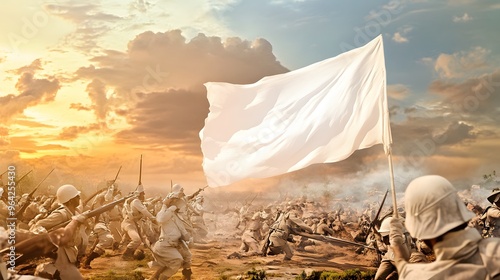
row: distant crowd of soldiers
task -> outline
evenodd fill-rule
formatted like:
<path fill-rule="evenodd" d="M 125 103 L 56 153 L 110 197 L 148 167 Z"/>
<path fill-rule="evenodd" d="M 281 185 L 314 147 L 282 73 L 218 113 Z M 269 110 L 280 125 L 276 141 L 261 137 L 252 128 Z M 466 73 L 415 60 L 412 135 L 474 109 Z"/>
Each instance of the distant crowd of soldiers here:
<path fill-rule="evenodd" d="M 338 207 L 333 211 L 325 205 L 303 198 L 273 203 L 266 206 L 256 206 L 246 203 L 239 209 L 236 229 L 241 233 L 241 244 L 240 249 L 227 257 L 235 258 L 284 254 L 283 261 L 291 260 L 295 250 L 305 251 L 307 246 L 314 246 L 319 242 L 350 244 L 359 247 L 358 254 L 370 250 L 377 252 L 379 266 L 374 279 L 444 279 L 446 275 L 458 275 L 456 279 L 466 279 L 460 275 L 484 277 L 468 279 L 496 279 L 500 277 L 498 257 L 490 258 L 500 252 L 500 209 L 500 190 L 496 189 L 487 198 L 491 205 L 484 209 L 470 202 L 464 202 L 457 197 L 456 191 L 446 179 L 438 176 L 424 177 L 411 182 L 406 193 L 405 207 L 385 213 L 381 213 L 383 202 L 377 207 L 369 205 L 362 214 L 350 207 Z M 63 185 L 58 188 L 55 196 L 43 196 L 33 197 L 31 193 L 22 195 L 18 200 L 19 210 L 16 214 L 17 238 L 16 253 L 22 255 L 15 260 L 18 269 L 31 262 L 37 263 L 32 279 L 84 279 L 79 269 L 91 269 L 91 262 L 109 250 L 121 252 L 123 260 L 143 259 L 145 255 L 142 248 L 149 248 L 154 260 L 148 264 L 156 271 L 150 279 L 167 279 L 182 269 L 183 279 L 190 280 L 192 255 L 190 249 L 192 243 L 206 243 L 209 231 L 204 219 L 205 207 L 201 189 L 188 197 L 184 192 L 184 188 L 178 184 L 172 185 L 170 193 L 164 197 L 156 196 L 146 199 L 146 193 L 141 183 L 134 192 L 124 196 L 116 185 L 115 180 L 108 181 L 106 187 L 84 201 L 81 200 L 81 192 L 72 185 Z M 2 186 L 0 204 L 1 226 L 7 230 L 8 204 L 6 193 Z M 477 250 L 462 258 L 463 244 L 452 244 L 447 239 L 448 234 L 456 235 L 456 239 L 464 238 L 468 250 Z M 469 263 L 475 262 L 470 273 L 462 274 L 461 269 L 449 270 L 444 269 Z M 2 269 L 2 279 L 8 279 L 9 272 L 3 264 Z M 1 239 L 4 252 L 9 248 L 5 237 Z M 425 277 L 415 276 L 419 269 L 426 271 Z M 488 240 L 488 244 L 483 246 L 481 242 L 477 236 L 482 240 Z M 459 262 L 452 259 L 460 255 Z M 8 231 L 3 231 L 4 236 L 10 235 Z M 446 252 L 456 254 L 449 257 Z M 443 265 L 441 269 L 436 263 Z"/>

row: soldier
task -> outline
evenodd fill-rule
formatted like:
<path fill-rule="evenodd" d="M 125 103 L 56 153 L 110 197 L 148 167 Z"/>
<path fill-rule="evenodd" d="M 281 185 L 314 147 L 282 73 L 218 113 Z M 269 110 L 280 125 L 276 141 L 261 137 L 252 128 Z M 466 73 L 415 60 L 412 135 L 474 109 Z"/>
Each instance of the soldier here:
<path fill-rule="evenodd" d="M 113 244 L 117 244 L 113 236 L 109 227 L 111 218 L 109 212 L 115 210 L 115 213 L 119 211 L 114 209 L 116 206 L 108 212 L 105 212 L 97 216 L 97 221 L 92 229 L 96 239 L 94 244 L 95 244 L 91 250 L 90 254 L 86 256 L 83 264 L 83 268 L 91 269 L 90 263 L 96 258 L 99 257 L 105 253 L 105 249 L 112 248 Z M 96 196 L 92 204 L 91 209 L 95 209 L 113 201 L 115 198 L 119 200 L 114 182 L 115 181 L 107 181 L 108 188 L 106 191 L 101 193 Z"/>
<path fill-rule="evenodd" d="M 195 211 L 191 213 L 191 222 L 193 226 L 193 237 L 195 243 L 207 243 L 204 239 L 208 233 L 208 229 L 205 223 L 204 218 L 204 213 L 206 212 L 203 205 L 204 199 L 202 195 L 197 195 L 191 204 L 192 209 Z"/>
<path fill-rule="evenodd" d="M 126 216 L 121 225 L 123 232 L 127 235 L 130 240 L 121 258 L 125 260 L 130 260 L 134 259 L 134 253 L 137 248 L 143 243 L 141 236 L 144 235 L 141 227 L 143 218 L 148 218 L 154 223 L 156 223 L 156 219 L 147 209 L 143 204 L 145 197 L 144 187 L 142 185 L 138 185 L 136 192 L 138 195 L 138 197 L 134 199 L 128 204 L 126 203 L 124 206 L 124 211 Z"/>
<path fill-rule="evenodd" d="M 184 227 L 192 238 L 193 228 L 188 217 L 188 209 L 192 209 L 186 200 L 186 197 L 184 193 L 184 188 L 178 184 L 174 184 L 172 187 L 172 192 L 167 195 L 167 199 L 174 198 L 174 203 L 177 208 L 177 218 L 182 222 Z M 191 271 L 191 267 L 192 255 L 190 250 L 188 246 L 181 246 L 177 248 L 183 259 L 182 265 L 183 269 L 182 273 L 185 279 L 190 279 Z"/>
<path fill-rule="evenodd" d="M 467 223 L 474 215 L 465 206 L 457 194 L 456 190 L 449 181 L 440 176 L 433 175 L 416 178 L 409 184 L 405 193 L 406 227 L 412 236 L 422 240 L 435 252 L 436 260 L 428 264 L 409 264 L 409 255 L 404 244 L 403 224 L 401 220 L 393 218 L 390 224 L 390 242 L 395 254 L 395 262 L 400 279 L 500 279 L 500 260 L 497 255 L 500 250 L 500 239 L 496 238 L 483 239 L 477 230 L 467 227 Z"/>
<path fill-rule="evenodd" d="M 492 194 L 487 198 L 490 203 L 492 203 L 492 205 L 487 208 L 485 212 L 485 223 L 489 228 L 489 236 L 494 237 L 500 237 L 500 190 L 494 190 Z"/>
<path fill-rule="evenodd" d="M 156 219 L 161 228 L 160 231 L 160 237 L 154 245 L 152 249 L 154 260 L 151 266 L 159 267 L 150 280 L 162 279 L 164 280 L 168 279 L 177 272 L 178 269 L 183 265 L 184 261 L 182 254 L 178 248 L 187 247 L 186 243 L 191 237 L 185 228 L 183 223 L 179 218 L 177 213 L 179 209 L 176 205 L 176 201 L 180 199 L 171 196 L 164 200 L 162 208 L 157 215 Z M 189 280 L 191 279 L 191 270 L 184 268 L 183 273 L 184 279 Z"/>
<path fill-rule="evenodd" d="M 483 234 L 484 228 L 484 222 L 482 217 L 485 210 L 480 206 L 479 205 L 475 205 L 471 203 L 467 203 L 467 209 L 468 209 L 473 212 L 476 216 L 471 219 L 468 224 L 469 227 L 477 229 L 479 233 Z"/>
<path fill-rule="evenodd" d="M 280 215 L 282 215 L 275 225 L 272 226 L 272 232 L 269 239 L 270 241 L 269 249 L 271 254 L 278 254 L 284 252 L 285 254 L 284 260 L 286 261 L 291 260 L 293 254 L 292 250 L 288 244 L 288 241 L 293 241 L 293 237 L 290 232 L 290 229 L 293 228 L 304 230 L 310 233 L 313 233 L 313 230 L 302 221 L 298 217 L 296 213 L 289 208 L 288 211 Z"/>
<path fill-rule="evenodd" d="M 56 275 L 58 274 L 61 279 L 84 279 L 77 268 L 78 248 L 82 241 L 82 237 L 85 233 L 85 227 L 81 226 L 85 218 L 80 217 L 80 220 L 71 223 L 66 227 L 50 233 L 51 241 L 58 247 L 57 258 L 54 265 L 57 270 Z M 34 229 L 38 232 L 42 232 L 47 231 L 60 224 L 71 220 L 73 216 L 79 214 L 77 208 L 80 204 L 80 192 L 72 185 L 64 185 L 59 187 L 56 193 L 57 200 L 62 205 L 44 219 L 40 220 L 35 224 Z"/>
<path fill-rule="evenodd" d="M 260 231 L 262 227 L 262 220 L 260 214 L 260 212 L 256 212 L 248 223 L 241 237 L 242 243 L 240 247 L 240 251 L 245 252 L 247 256 L 260 255 L 261 253 L 260 247 L 259 243 L 262 238 L 262 235 Z"/>
<path fill-rule="evenodd" d="M 393 218 L 391 217 L 386 217 L 382 222 L 378 231 L 382 239 L 383 247 L 387 248 L 387 250 L 383 256 L 379 267 L 377 270 L 374 280 L 383 280 L 398 279 L 398 276 L 394 259 L 394 252 L 390 246 L 389 237 L 390 227 L 390 223 Z M 404 229 L 404 239 L 405 237 L 404 245 L 406 246 L 406 250 L 411 253 L 410 263 L 422 262 L 426 262 L 425 256 L 421 253 L 417 251 L 412 239 L 410 235 L 406 229 Z"/>

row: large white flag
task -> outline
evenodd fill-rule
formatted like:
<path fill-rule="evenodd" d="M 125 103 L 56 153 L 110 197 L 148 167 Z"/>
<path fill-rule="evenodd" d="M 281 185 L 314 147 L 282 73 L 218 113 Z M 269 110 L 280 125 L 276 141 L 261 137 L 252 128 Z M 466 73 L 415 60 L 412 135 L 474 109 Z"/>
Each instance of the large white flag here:
<path fill-rule="evenodd" d="M 265 77 L 254 84 L 242 85 L 209 82 L 205 84 L 210 105 L 210 111 L 200 134 L 203 156 L 203 167 L 208 184 L 213 187 L 227 185 L 245 178 L 264 178 L 297 170 L 316 163 L 336 162 L 346 159 L 356 150 L 370 147 L 383 142 L 385 148 L 390 148 L 391 137 L 386 94 L 386 76 L 382 36 L 379 36 L 366 45 L 331 58 L 288 73 Z"/>

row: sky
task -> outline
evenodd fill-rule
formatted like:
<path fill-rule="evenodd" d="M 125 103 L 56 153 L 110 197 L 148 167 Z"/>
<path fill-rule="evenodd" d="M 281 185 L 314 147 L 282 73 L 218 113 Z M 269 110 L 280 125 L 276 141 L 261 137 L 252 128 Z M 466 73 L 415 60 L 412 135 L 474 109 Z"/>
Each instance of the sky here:
<path fill-rule="evenodd" d="M 142 168 L 141 180 L 147 191 L 165 193 L 173 181 L 193 190 L 205 186 L 199 135 L 209 112 L 204 82 L 253 83 L 266 76 L 288 72 L 362 46 L 381 33 L 384 41 L 393 148 L 392 162 L 396 187 L 401 192 L 412 178 L 427 174 L 443 175 L 461 189 L 482 182 L 483 176 L 499 170 L 500 70 L 500 39 L 497 28 L 500 24 L 500 5 L 497 1 L 461 0 L 438 1 L 416 0 L 363 1 L 311 0 L 175 0 L 171 1 L 117 0 L 79 2 L 72 0 L 22 0 L 0 2 L 0 74 L 0 170 L 15 165 L 18 178 L 33 169 L 24 187 L 40 182 L 50 170 L 55 169 L 46 182 L 51 189 L 68 182 L 86 191 L 95 190 L 100 181 L 113 179 L 121 165 L 118 183 L 129 189 L 138 184 L 141 154 Z M 266 179 L 249 179 L 212 191 L 225 192 L 246 190 L 300 194 L 365 194 L 372 190 L 385 190 L 390 184 L 389 162 L 380 144 L 357 152 L 342 162 L 314 165 L 298 171 Z"/>

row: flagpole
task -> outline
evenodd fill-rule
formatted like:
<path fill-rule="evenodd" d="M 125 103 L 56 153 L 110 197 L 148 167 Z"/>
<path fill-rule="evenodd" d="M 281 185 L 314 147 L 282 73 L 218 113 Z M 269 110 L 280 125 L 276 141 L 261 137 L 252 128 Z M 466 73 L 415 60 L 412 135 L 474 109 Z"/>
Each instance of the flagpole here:
<path fill-rule="evenodd" d="M 390 146 L 389 145 L 388 157 L 389 165 L 391 180 L 391 189 L 393 205 L 393 215 L 395 218 L 399 218 L 397 203 L 396 199 L 396 195 L 394 179 L 394 175 L 392 159 L 392 151 Z"/>

